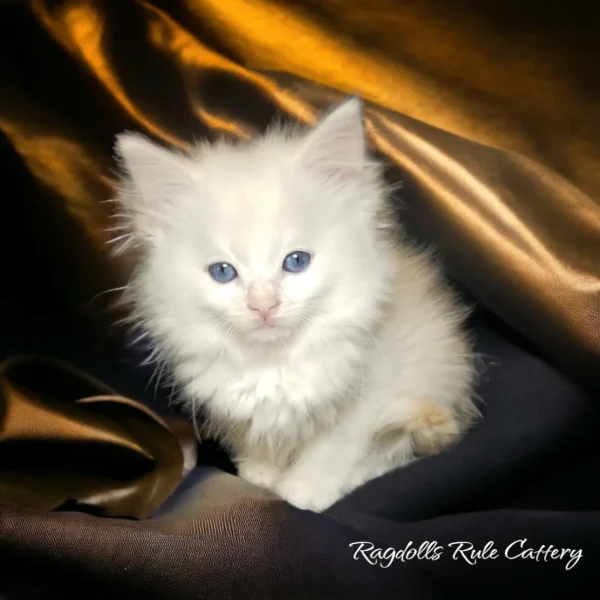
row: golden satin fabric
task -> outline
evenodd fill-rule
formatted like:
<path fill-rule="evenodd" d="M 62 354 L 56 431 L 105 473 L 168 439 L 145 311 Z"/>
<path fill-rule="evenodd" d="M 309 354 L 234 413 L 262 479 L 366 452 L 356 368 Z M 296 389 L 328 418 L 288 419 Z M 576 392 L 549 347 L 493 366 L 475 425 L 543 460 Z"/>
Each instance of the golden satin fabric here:
<path fill-rule="evenodd" d="M 58 362 L 33 358 L 21 358 L 5 362 L 0 369 L 0 498 L 3 505 L 49 510 L 81 506 L 96 508 L 106 516 L 148 517 L 166 500 L 182 478 L 184 465 L 182 447 L 174 431 L 185 433 L 176 423 L 173 432 L 165 421 L 137 402 L 120 396 L 102 384 Z"/>
<path fill-rule="evenodd" d="M 194 138 L 221 136 L 249 137 L 261 131 L 278 111 L 304 122 L 346 93 L 359 93 L 367 100 L 366 119 L 373 144 L 393 165 L 392 177 L 407 181 L 398 198 L 409 230 L 442 249 L 450 273 L 485 305 L 570 372 L 591 385 L 599 385 L 600 317 L 600 86 L 596 83 L 600 49 L 595 20 L 571 4 L 560 9 L 512 0 L 493 4 L 471 0 L 302 0 L 197 0 L 167 1 L 30 0 L 31 29 L 48 38 L 69 75 L 68 103 L 50 102 L 9 78 L 0 82 L 0 129 L 37 184 L 38 201 L 54 219 L 50 235 L 65 274 L 65 294 L 74 313 L 102 323 L 100 337 L 110 335 L 114 313 L 104 311 L 111 297 L 96 295 L 125 281 L 130 266 L 108 259 L 112 206 L 111 148 L 114 135 L 124 129 L 139 130 L 169 144 L 186 147 Z M 53 509 L 70 499 L 95 502 L 111 514 L 148 515 L 178 482 L 182 471 L 179 445 L 169 427 L 142 407 L 90 382 L 79 384 L 86 390 L 74 392 L 67 375 L 57 389 L 35 385 L 35 371 L 15 382 L 12 374 L 17 367 L 9 362 L 2 371 L 1 453 L 22 442 L 104 449 L 107 457 L 129 457 L 121 484 L 103 471 L 73 475 L 79 464 L 50 465 L 59 479 L 20 467 L 0 473 L 1 496 L 37 508 Z"/>

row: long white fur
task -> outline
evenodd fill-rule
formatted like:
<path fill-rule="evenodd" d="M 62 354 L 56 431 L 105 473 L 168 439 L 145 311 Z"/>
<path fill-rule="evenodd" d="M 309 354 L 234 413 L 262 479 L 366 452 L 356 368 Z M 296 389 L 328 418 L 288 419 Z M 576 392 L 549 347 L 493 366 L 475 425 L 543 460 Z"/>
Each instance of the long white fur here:
<path fill-rule="evenodd" d="M 205 431 L 218 436 L 231 450 L 242 478 L 273 491 L 295 506 L 320 512 L 367 481 L 427 454 L 437 453 L 460 439 L 478 413 L 473 401 L 474 365 L 469 339 L 463 328 L 467 310 L 457 301 L 429 256 L 404 241 L 389 212 L 388 193 L 379 165 L 367 154 L 361 100 L 353 96 L 332 109 L 310 130 L 276 127 L 251 142 L 203 145 L 187 155 L 163 148 L 136 133 L 119 134 L 115 151 L 125 174 L 119 186 L 119 251 L 133 251 L 137 259 L 135 272 L 125 292 L 137 323 L 152 337 L 156 354 L 170 366 L 190 414 L 203 407 Z M 265 327 L 247 304 L 247 294 L 274 294 L 281 302 L 273 327 Z M 311 253 L 312 262 L 304 272 L 294 275 L 281 270 L 285 255 L 298 249 Z M 206 268 L 215 261 L 231 263 L 240 276 L 226 285 L 212 280 Z"/>

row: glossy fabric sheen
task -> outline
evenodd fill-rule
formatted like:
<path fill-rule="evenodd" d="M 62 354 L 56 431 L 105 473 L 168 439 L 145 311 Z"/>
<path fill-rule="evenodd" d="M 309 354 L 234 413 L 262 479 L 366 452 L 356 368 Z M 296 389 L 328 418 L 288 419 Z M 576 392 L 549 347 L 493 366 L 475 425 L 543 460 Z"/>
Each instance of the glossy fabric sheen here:
<path fill-rule="evenodd" d="M 366 116 L 374 146 L 397 168 L 394 175 L 415 192 L 399 193 L 399 201 L 410 209 L 409 223 L 424 241 L 434 241 L 446 255 L 450 272 L 498 315 L 565 366 L 597 382 L 596 366 L 600 352 L 599 281 L 600 226 L 598 150 L 600 142 L 600 91 L 591 80 L 600 57 L 592 20 L 579 10 L 573 16 L 515 0 L 484 8 L 474 1 L 408 0 L 270 2 L 263 0 L 190 0 L 178 2 L 148 2 L 76 0 L 57 2 L 30 1 L 37 28 L 61 49 L 54 51 L 75 78 L 71 100 L 82 114 L 74 121 L 67 105 L 52 105 L 10 81 L 4 83 L 0 103 L 0 127 L 60 212 L 66 227 L 77 228 L 77 243 L 56 237 L 66 253 L 80 254 L 78 270 L 71 275 L 77 302 L 83 303 L 104 287 L 111 272 L 116 282 L 126 276 L 109 263 L 105 246 L 112 208 L 100 203 L 111 196 L 111 144 L 113 134 L 124 128 L 137 129 L 175 146 L 186 146 L 194 139 L 227 133 L 242 138 L 261 132 L 276 112 L 305 121 L 345 93 L 360 93 L 368 103 Z"/>
<path fill-rule="evenodd" d="M 113 324 L 121 316 L 111 291 L 126 282 L 132 266 L 109 258 L 113 186 L 112 146 L 116 132 L 138 130 L 165 144 L 184 148 L 200 138 L 248 138 L 263 131 L 275 116 L 310 124 L 318 112 L 348 94 L 360 94 L 366 101 L 365 119 L 373 149 L 387 162 L 390 181 L 401 184 L 395 199 L 407 231 L 423 244 L 435 244 L 452 279 L 553 364 L 593 392 L 600 390 L 600 128 L 599 41 L 595 11 L 585 3 L 483 2 L 472 0 L 51 0 L 0 3 L 0 152 L 6 157 L 0 221 L 0 252 L 3 256 L 1 332 L 61 337 L 69 319 L 85 323 L 93 343 L 123 347 L 125 333 Z M 339 552 L 365 531 L 391 544 L 395 525 L 378 519 L 395 515 L 404 520 L 439 517 L 457 510 L 452 493 L 467 471 L 458 471 L 447 490 L 437 489 L 438 513 L 420 514 L 422 497 L 415 493 L 413 506 L 389 478 L 340 505 L 342 524 L 323 516 L 299 514 L 241 481 L 222 474 L 197 485 L 191 500 L 147 522 L 182 483 L 192 427 L 157 415 L 140 402 L 61 362 L 12 357 L 0 367 L 0 504 L 0 555 L 19 563 L 44 557 L 44 574 L 60 579 L 74 563 L 88 598 L 87 577 L 112 591 L 133 588 L 144 597 L 201 597 L 348 598 L 352 592 L 391 598 L 402 588 L 425 600 L 436 588 L 405 587 L 415 573 L 403 570 L 401 586 L 388 569 L 375 571 Z M 545 456 L 565 450 L 570 435 L 583 439 L 588 405 L 564 380 L 541 369 L 535 386 L 521 369 L 514 377 L 526 415 L 516 410 L 471 442 L 471 457 L 487 456 L 492 446 L 504 460 L 489 471 L 525 473 Z M 519 514 L 514 534 L 544 535 L 537 519 Z M 554 531 L 596 531 L 582 518 L 571 516 Z M 491 394 L 512 398 L 516 391 L 497 380 Z M 506 527 L 490 515 L 489 535 L 500 535 Z M 586 491 L 586 510 L 596 509 L 597 489 Z M 472 532 L 486 531 L 476 517 L 463 517 Z M 477 462 L 456 458 L 479 481 Z M 510 453 L 532 435 L 537 440 L 515 457 Z M 106 518 L 63 513 L 83 507 Z M 252 574 L 253 565 L 264 574 L 262 592 Z M 184 560 L 191 555 L 203 567 L 200 575 Z M 508 365 L 515 360 L 513 349 L 498 353 Z M 209 506 L 196 504 L 199 497 L 223 500 Z M 432 487 L 409 473 L 409 485 Z M 245 596 L 222 585 L 238 581 Z M 493 496 L 497 480 L 480 486 Z M 217 575 L 225 563 L 234 580 Z M 290 536 L 285 552 L 275 540 Z M 422 531 L 440 534 L 429 521 Z M 117 569 L 113 556 L 127 556 Z"/>
<path fill-rule="evenodd" d="M 166 422 L 140 403 L 121 397 L 113 390 L 62 364 L 34 358 L 22 358 L 5 362 L 0 369 L 0 392 L 2 427 L 0 431 L 0 497 L 3 504 L 46 510 L 55 510 L 79 504 L 97 508 L 104 515 L 144 518 L 152 515 L 173 491 L 182 478 L 184 465 L 182 448 L 176 436 Z"/>

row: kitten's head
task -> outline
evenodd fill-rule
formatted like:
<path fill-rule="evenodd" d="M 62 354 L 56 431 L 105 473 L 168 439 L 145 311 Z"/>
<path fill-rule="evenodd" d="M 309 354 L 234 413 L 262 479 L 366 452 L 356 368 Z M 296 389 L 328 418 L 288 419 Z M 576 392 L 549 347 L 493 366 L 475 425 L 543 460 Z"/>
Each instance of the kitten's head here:
<path fill-rule="evenodd" d="M 254 141 L 234 145 L 223 143 L 198 148 L 186 155 L 161 148 L 138 134 L 124 133 L 118 137 L 116 150 L 126 174 L 118 194 L 129 235 L 125 240 L 139 248 L 141 258 L 134 281 L 134 298 L 147 324 L 168 337 L 176 328 L 179 336 L 199 334 L 208 326 L 254 343 L 280 341 L 307 326 L 326 326 L 334 317 L 341 323 L 354 320 L 359 324 L 373 317 L 380 283 L 386 278 L 386 260 L 381 254 L 380 231 L 384 195 L 379 169 L 367 156 L 360 100 L 353 97 L 334 107 L 308 132 L 276 128 Z"/>

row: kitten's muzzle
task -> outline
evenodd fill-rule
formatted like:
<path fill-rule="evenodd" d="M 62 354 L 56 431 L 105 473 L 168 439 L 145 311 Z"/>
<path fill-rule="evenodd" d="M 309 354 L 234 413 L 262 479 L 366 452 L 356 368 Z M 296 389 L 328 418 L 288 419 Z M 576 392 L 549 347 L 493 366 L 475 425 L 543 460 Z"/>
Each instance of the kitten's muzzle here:
<path fill-rule="evenodd" d="M 275 301 L 271 301 L 264 303 L 247 304 L 249 310 L 261 318 L 267 325 L 274 316 L 278 310 L 280 305 L 281 304 L 279 300 Z"/>

